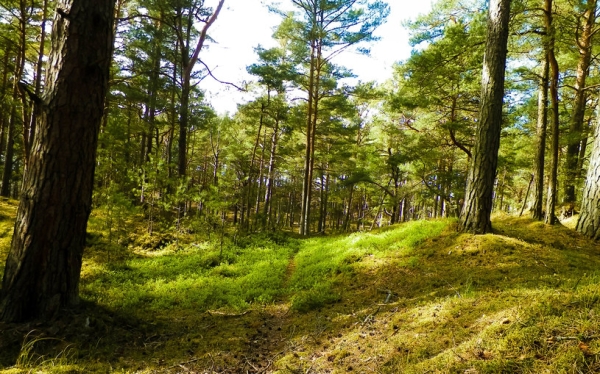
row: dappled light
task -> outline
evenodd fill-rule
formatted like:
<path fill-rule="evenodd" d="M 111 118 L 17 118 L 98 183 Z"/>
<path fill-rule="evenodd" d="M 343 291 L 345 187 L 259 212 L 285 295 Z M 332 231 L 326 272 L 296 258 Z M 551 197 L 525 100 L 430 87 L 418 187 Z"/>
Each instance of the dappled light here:
<path fill-rule="evenodd" d="M 600 322 L 600 300 L 597 246 L 565 226 L 548 226 L 526 218 L 501 215 L 493 217 L 494 233 L 477 236 L 457 232 L 458 221 L 447 219 L 411 222 L 369 232 L 301 239 L 283 235 L 258 234 L 236 244 L 228 242 L 222 249 L 218 240 L 196 242 L 191 234 L 157 248 L 140 248 L 134 240 L 144 240 L 131 229 L 129 248 L 109 244 L 101 220 L 93 219 L 89 234 L 95 245 L 86 249 L 81 288 L 83 305 L 48 324 L 26 325 L 3 325 L 2 348 L 1 364 L 19 372 L 35 366 L 51 371 L 97 372 L 119 370 L 138 373 L 191 371 L 238 372 L 282 371 L 423 373 L 429 371 L 456 372 L 557 372 L 575 367 L 587 372 L 600 369 L 596 354 L 600 349 L 596 327 Z M 143 225 L 143 220 L 131 219 L 130 226 Z M 10 216 L 3 218 L 2 225 L 12 223 Z"/>

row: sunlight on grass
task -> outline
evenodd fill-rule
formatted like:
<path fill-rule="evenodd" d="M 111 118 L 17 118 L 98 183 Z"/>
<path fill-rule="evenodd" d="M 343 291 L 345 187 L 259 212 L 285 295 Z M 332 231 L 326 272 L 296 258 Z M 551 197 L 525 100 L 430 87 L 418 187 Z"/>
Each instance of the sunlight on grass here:
<path fill-rule="evenodd" d="M 598 246 L 564 226 L 550 227 L 530 219 L 501 216 L 494 221 L 494 233 L 475 236 L 457 232 L 455 220 L 417 221 L 363 233 L 296 239 L 279 234 L 258 234 L 240 238 L 236 244 L 227 240 L 222 251 L 218 242 L 191 236 L 175 239 L 167 234 L 145 235 L 143 229 L 109 242 L 101 211 L 90 226 L 82 276 L 81 293 L 84 299 L 115 315 L 91 316 L 90 323 L 107 341 L 80 351 L 86 340 L 72 346 L 75 354 L 66 363 L 58 360 L 24 366 L 14 373 L 34 368 L 58 373 L 63 367 L 74 372 L 120 371 L 125 373 L 163 371 L 189 361 L 201 372 L 211 368 L 243 368 L 277 372 L 484 373 L 600 373 L 600 261 Z M 111 325 L 126 326 L 110 335 Z M 0 219 L 0 232 L 8 221 Z M 131 220 L 130 225 L 144 224 Z"/>
<path fill-rule="evenodd" d="M 177 307 L 197 311 L 225 307 L 240 310 L 255 302 L 262 303 L 271 302 L 282 293 L 282 282 L 293 248 L 274 247 L 256 247 L 241 249 L 229 249 L 224 252 L 223 258 L 219 259 L 219 252 L 191 246 L 176 252 L 163 251 L 161 256 L 155 253 L 150 256 L 130 259 L 121 264 L 115 265 L 109 264 L 84 278 L 82 284 L 82 295 L 110 308 L 132 310 L 143 307 L 155 311 Z"/>
<path fill-rule="evenodd" d="M 346 236 L 339 236 L 328 238 L 316 238 L 303 241 L 301 249 L 295 259 L 295 271 L 290 280 L 289 285 L 290 290 L 295 293 L 292 299 L 292 308 L 301 311 L 308 311 L 339 300 L 340 296 L 334 289 L 336 278 L 343 275 L 351 276 L 355 267 L 365 256 L 373 256 L 377 258 L 408 256 L 413 253 L 414 249 L 425 240 L 439 235 L 451 222 L 447 220 L 435 220 L 433 221 L 416 221 L 373 233 L 357 233 Z M 410 266 L 414 265 L 418 260 L 419 256 L 409 258 L 406 264 Z"/>
<path fill-rule="evenodd" d="M 5 261 L 10 249 L 10 245 L 14 227 L 14 220 L 15 220 L 18 203 L 17 201 L 3 198 L 0 198 L 0 279 L 1 279 L 4 271 Z"/>

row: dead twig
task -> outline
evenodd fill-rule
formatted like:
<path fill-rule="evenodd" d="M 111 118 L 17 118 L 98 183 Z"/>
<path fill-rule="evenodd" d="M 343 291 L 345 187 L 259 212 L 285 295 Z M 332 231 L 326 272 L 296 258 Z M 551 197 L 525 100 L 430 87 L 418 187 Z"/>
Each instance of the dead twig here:
<path fill-rule="evenodd" d="M 381 307 L 379 305 L 377 309 L 375 312 L 374 312 L 366 316 L 362 323 L 361 322 L 361 326 L 365 325 L 368 321 L 369 322 L 373 320 L 375 315 L 380 311 Z"/>
<path fill-rule="evenodd" d="M 237 314 L 231 314 L 222 312 L 214 311 L 207 310 L 207 313 L 212 316 L 234 317 L 239 317 L 245 315 L 249 313 L 249 311 L 247 311 Z"/>
<path fill-rule="evenodd" d="M 172 366 L 168 367 L 168 369 L 172 369 L 177 367 L 181 367 L 187 369 L 185 370 L 190 370 L 184 367 L 185 364 L 189 364 L 197 361 L 201 359 L 197 358 L 193 358 L 193 359 L 183 362 L 181 362 Z"/>

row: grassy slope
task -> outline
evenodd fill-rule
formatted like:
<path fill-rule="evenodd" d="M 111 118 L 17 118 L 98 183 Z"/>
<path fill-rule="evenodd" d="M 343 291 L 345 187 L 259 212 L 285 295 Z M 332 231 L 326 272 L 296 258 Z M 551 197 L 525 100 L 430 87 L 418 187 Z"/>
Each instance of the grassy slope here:
<path fill-rule="evenodd" d="M 0 325 L 0 365 L 8 372 L 27 372 L 31 367 L 50 372 L 153 372 L 184 372 L 188 371 L 314 373 L 334 372 L 433 373 L 590 373 L 600 371 L 600 287 L 598 246 L 565 227 L 551 227 L 526 219 L 495 217 L 495 234 L 476 236 L 457 233 L 452 219 L 414 222 L 366 233 L 301 240 L 277 236 L 258 236 L 244 240 L 239 246 L 225 245 L 221 254 L 219 247 L 189 238 L 155 251 L 135 247 L 137 243 L 148 242 L 132 219 L 127 249 L 116 243 L 108 244 L 100 215 L 91 221 L 91 248 L 87 250 L 82 279 L 83 305 L 77 310 L 65 312 L 51 324 Z M 0 254 L 5 257 L 10 218 L 0 217 Z M 24 342 L 34 342 L 32 350 L 18 349 Z M 2 206 L 2 213 L 15 211 Z"/>

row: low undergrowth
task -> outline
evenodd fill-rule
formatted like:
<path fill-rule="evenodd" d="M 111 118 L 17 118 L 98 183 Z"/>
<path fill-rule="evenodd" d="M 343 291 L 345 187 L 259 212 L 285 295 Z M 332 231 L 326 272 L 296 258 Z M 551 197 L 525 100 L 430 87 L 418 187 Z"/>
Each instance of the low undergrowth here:
<path fill-rule="evenodd" d="M 119 235 L 109 237 L 99 210 L 91 220 L 81 286 L 82 305 L 49 323 L 0 325 L 0 366 L 6 372 L 103 372 L 328 373 L 365 372 L 396 373 L 592 373 L 600 371 L 600 259 L 597 245 L 564 226 L 551 227 L 528 219 L 503 216 L 494 217 L 494 234 L 475 236 L 456 232 L 456 222 L 450 219 L 412 222 L 362 233 L 301 239 L 280 235 L 261 234 L 232 240 L 214 235 L 210 240 L 194 234 L 155 233 L 151 238 L 144 234 L 143 222 L 132 216 Z M 5 259 L 9 239 L 14 217 L 14 202 L 0 202 L 0 253 Z"/>

